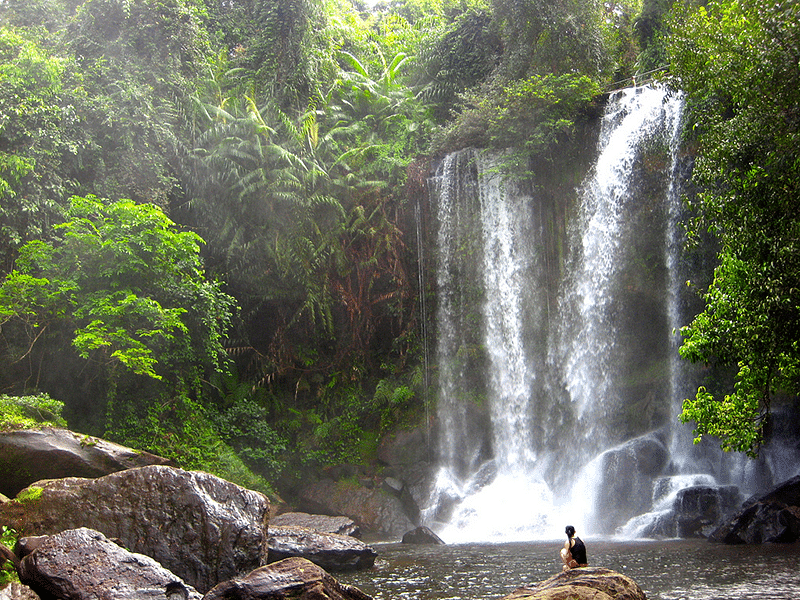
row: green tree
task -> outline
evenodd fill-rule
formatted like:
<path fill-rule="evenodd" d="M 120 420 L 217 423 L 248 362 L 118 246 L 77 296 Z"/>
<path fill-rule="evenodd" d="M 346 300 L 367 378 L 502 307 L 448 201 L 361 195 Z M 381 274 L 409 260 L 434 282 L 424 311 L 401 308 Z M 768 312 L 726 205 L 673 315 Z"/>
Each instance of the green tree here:
<path fill-rule="evenodd" d="M 690 129 L 698 136 L 699 154 L 693 176 L 701 191 L 692 203 L 698 215 L 691 227 L 696 237 L 709 230 L 720 244 L 719 263 L 705 297 L 706 309 L 681 331 L 685 339 L 680 354 L 691 361 L 735 366 L 737 372 L 733 389 L 699 389 L 695 398 L 685 400 L 681 419 L 695 422 L 697 439 L 706 434 L 720 438 L 723 450 L 743 451 L 754 457 L 769 430 L 769 416 L 774 397 L 781 393 L 796 395 L 800 390 L 800 163 L 800 7 L 795 1 L 754 0 L 750 2 L 729 0 L 711 2 L 705 7 L 681 6 L 672 20 L 669 53 L 676 85 L 687 92 L 690 109 Z"/>
<path fill-rule="evenodd" d="M 273 0 L 269 2 L 256 2 L 252 0 L 236 0 L 232 1 L 205 0 L 211 22 L 211 28 L 221 39 L 233 56 L 237 67 L 243 68 L 259 92 L 265 93 L 283 110 L 290 112 L 301 110 L 317 95 L 318 85 L 330 77 L 333 64 L 329 47 L 330 40 L 323 35 L 326 28 L 326 16 L 322 0 Z"/>
<path fill-rule="evenodd" d="M 56 363 L 69 360 L 70 346 L 85 363 L 80 377 L 105 379 L 105 397 L 96 399 L 93 411 L 108 414 L 105 426 L 111 433 L 127 424 L 117 421 L 111 407 L 114 401 L 127 405 L 126 417 L 149 403 L 147 398 L 120 393 L 138 384 L 139 394 L 161 399 L 190 395 L 197 389 L 204 374 L 218 370 L 222 353 L 221 340 L 229 325 L 233 303 L 216 282 L 206 279 L 199 256 L 200 237 L 192 233 L 177 231 L 174 224 L 156 206 L 136 204 L 129 200 L 110 202 L 91 197 L 72 197 L 66 223 L 57 226 L 57 241 L 30 241 L 21 248 L 15 271 L 7 275 L 0 288 L 0 322 L 3 326 L 4 360 L 17 367 L 11 385 L 19 390 L 38 388 L 63 398 L 64 392 L 58 379 L 47 377 L 50 369 L 63 376 Z"/>

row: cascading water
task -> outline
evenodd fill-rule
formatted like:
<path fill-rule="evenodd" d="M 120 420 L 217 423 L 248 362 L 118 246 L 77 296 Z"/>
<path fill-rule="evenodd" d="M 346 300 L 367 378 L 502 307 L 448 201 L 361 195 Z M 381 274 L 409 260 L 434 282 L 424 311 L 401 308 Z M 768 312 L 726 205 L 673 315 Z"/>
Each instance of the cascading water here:
<path fill-rule="evenodd" d="M 530 400 L 538 383 L 536 358 L 531 353 L 530 323 L 542 327 L 541 292 L 530 284 L 530 278 L 542 269 L 534 240 L 542 237 L 542 228 L 531 212 L 531 198 L 497 172 L 501 157 L 467 150 L 446 157 L 435 180 L 440 226 L 438 237 L 438 335 L 440 455 L 443 466 L 438 475 L 436 509 L 458 506 L 455 512 L 445 517 L 452 522 L 445 535 L 452 540 L 458 540 L 462 531 L 475 536 L 477 527 L 486 526 L 478 535 L 485 540 L 507 535 L 529 538 L 545 515 L 518 522 L 515 517 L 523 510 L 531 517 L 531 506 L 550 504 L 549 488 L 536 470 L 537 459 Z M 503 502 L 508 517 L 485 522 L 481 517 L 486 509 Z"/>
<path fill-rule="evenodd" d="M 716 486 L 722 470 L 742 472 L 740 463 L 723 463 L 714 447 L 691 448 L 691 430 L 676 421 L 681 401 L 697 384 L 676 357 L 678 340 L 673 331 L 692 318 L 682 283 L 690 276 L 679 233 L 681 162 L 678 142 L 682 97 L 663 88 L 641 87 L 616 92 L 609 100 L 600 128 L 596 162 L 583 182 L 563 239 L 554 240 L 554 208 L 519 182 L 502 174 L 503 155 L 467 149 L 445 157 L 430 184 L 438 220 L 437 255 L 438 474 L 423 519 L 447 541 L 510 541 L 560 537 L 566 522 L 597 534 L 634 536 L 652 533 L 646 524 L 664 520 L 664 508 L 685 486 Z M 564 248 L 556 268 L 549 262 L 548 248 Z M 724 483 L 746 484 L 726 475 Z"/>

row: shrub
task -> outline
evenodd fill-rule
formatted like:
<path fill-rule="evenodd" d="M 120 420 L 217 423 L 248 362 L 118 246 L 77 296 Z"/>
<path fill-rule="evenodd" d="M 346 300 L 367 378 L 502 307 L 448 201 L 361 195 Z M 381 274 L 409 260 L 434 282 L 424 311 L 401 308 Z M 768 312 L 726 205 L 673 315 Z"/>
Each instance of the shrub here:
<path fill-rule="evenodd" d="M 17 396 L 0 395 L 0 430 L 25 429 L 45 426 L 56 427 L 67 427 L 66 421 L 60 416 L 64 406 L 63 402 L 53 399 L 48 394 L 42 393 L 37 395 Z"/>

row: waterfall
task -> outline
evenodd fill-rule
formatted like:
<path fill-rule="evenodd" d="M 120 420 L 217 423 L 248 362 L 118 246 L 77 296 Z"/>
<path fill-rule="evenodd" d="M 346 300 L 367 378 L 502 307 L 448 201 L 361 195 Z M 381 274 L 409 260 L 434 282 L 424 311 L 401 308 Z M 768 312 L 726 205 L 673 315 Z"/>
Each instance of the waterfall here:
<path fill-rule="evenodd" d="M 557 232 L 558 208 L 537 189 L 503 173 L 503 154 L 469 149 L 446 156 L 429 182 L 438 226 L 436 244 L 436 361 L 438 376 L 438 469 L 423 520 L 449 542 L 548 539 L 560 537 L 567 522 L 596 535 L 648 536 L 655 522 L 664 523 L 677 493 L 690 486 L 713 487 L 732 482 L 747 490 L 744 465 L 725 461 L 713 446 L 691 447 L 691 428 L 677 422 L 681 402 L 698 384 L 695 372 L 676 357 L 680 338 L 673 332 L 690 319 L 694 308 L 683 283 L 691 275 L 691 260 L 682 254 L 680 193 L 686 170 L 679 143 L 683 95 L 648 85 L 624 90 L 610 96 L 600 127 L 595 162 L 576 191 L 566 230 Z M 563 248 L 554 269 L 548 258 L 551 248 Z"/>
<path fill-rule="evenodd" d="M 478 527 L 488 527 L 477 535 L 488 540 L 513 532 L 524 539 L 532 534 L 531 524 L 541 522 L 545 515 L 521 523 L 515 520 L 520 511 L 530 512 L 531 504 L 550 504 L 550 490 L 537 471 L 537 450 L 530 400 L 537 386 L 537 362 L 531 351 L 532 339 L 540 335 L 544 299 L 539 289 L 530 282 L 543 267 L 536 250 L 543 228 L 533 212 L 532 197 L 501 173 L 502 156 L 467 150 L 446 157 L 431 185 L 438 200 L 437 327 L 437 361 L 439 368 L 440 469 L 436 484 L 436 501 L 429 520 L 451 521 L 444 536 L 457 541 L 462 531 L 474 536 Z M 516 507 L 506 513 L 508 518 L 493 522 L 481 520 L 483 511 L 499 502 Z"/>

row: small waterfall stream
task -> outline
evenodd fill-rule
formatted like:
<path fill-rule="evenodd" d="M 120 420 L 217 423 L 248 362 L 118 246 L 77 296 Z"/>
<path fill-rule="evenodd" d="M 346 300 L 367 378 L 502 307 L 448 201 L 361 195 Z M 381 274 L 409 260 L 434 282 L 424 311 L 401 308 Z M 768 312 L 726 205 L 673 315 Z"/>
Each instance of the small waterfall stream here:
<path fill-rule="evenodd" d="M 562 240 L 552 240 L 552 208 L 522 183 L 502 174 L 503 155 L 469 149 L 446 156 L 430 183 L 438 227 L 436 251 L 438 403 L 438 474 L 423 519 L 448 542 L 530 540 L 560 538 L 566 522 L 598 535 L 670 535 L 669 508 L 679 490 L 698 485 L 714 490 L 721 483 L 737 483 L 745 493 L 753 489 L 737 475 L 746 469 L 741 460 L 726 461 L 708 444 L 692 448 L 690 427 L 677 422 L 680 402 L 696 388 L 695 372 L 677 358 L 678 336 L 673 332 L 691 318 L 692 302 L 682 282 L 691 276 L 692 261 L 682 254 L 680 188 L 686 169 L 678 150 L 683 96 L 650 86 L 617 91 L 609 100 L 600 128 L 596 162 L 585 178 Z M 547 247 L 563 247 L 562 270 L 547 264 Z M 740 491 L 729 489 L 731 503 Z"/>

